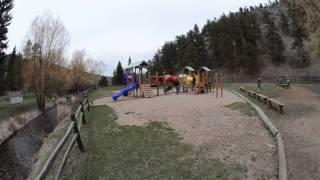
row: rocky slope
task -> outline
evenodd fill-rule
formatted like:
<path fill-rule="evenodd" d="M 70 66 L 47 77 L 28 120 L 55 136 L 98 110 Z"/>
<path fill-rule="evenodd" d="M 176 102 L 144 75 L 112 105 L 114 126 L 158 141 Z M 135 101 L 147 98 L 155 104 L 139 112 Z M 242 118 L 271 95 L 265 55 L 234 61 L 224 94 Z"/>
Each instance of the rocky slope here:
<path fill-rule="evenodd" d="M 303 26 L 308 34 L 308 38 L 305 43 L 307 50 L 309 51 L 311 60 L 316 61 L 320 56 L 320 1 L 318 0 L 282 0 L 281 5 L 287 7 L 292 10 L 292 14 L 297 21 L 298 21 L 299 25 Z"/>
<path fill-rule="evenodd" d="M 261 73 L 262 76 L 268 76 L 272 77 L 277 76 L 307 76 L 309 77 L 320 76 L 320 0 L 281 0 L 279 4 L 275 6 L 262 10 L 268 12 L 270 17 L 274 22 L 277 28 L 277 32 L 282 39 L 285 49 L 284 54 L 288 62 L 279 66 L 268 63 L 266 63 Z M 293 67 L 289 64 L 293 62 L 299 61 L 299 54 L 298 50 L 293 48 L 295 40 L 291 33 L 294 27 L 294 23 L 303 29 L 306 36 L 303 40 L 303 46 L 304 50 L 303 52 L 308 58 L 310 62 L 310 66 L 303 68 L 291 68 Z M 289 25 L 289 33 L 283 31 L 281 27 L 281 15 L 285 15 L 287 17 Z M 258 11 L 258 19 L 262 24 L 263 15 L 262 11 Z"/>

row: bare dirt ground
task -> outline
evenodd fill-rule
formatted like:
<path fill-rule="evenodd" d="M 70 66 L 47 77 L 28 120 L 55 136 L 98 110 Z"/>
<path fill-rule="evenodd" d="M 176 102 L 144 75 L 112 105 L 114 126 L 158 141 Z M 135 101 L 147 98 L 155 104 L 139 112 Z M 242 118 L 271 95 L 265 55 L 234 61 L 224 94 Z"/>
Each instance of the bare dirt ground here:
<path fill-rule="evenodd" d="M 320 95 L 301 87 L 293 87 L 293 88 L 285 91 L 279 99 L 286 104 L 286 115 L 275 120 L 274 122 L 281 132 L 284 138 L 288 167 L 288 179 L 293 180 L 311 180 L 320 179 Z"/>
<path fill-rule="evenodd" d="M 227 163 L 237 163 L 244 167 L 248 170 L 246 179 L 277 179 L 277 152 L 275 142 L 270 134 L 258 117 L 250 117 L 239 112 L 224 106 L 237 102 L 243 102 L 240 98 L 228 92 L 224 92 L 224 99 L 216 99 L 213 94 L 201 95 L 174 95 L 162 96 L 149 99 L 122 98 L 119 102 L 112 102 L 110 97 L 96 100 L 94 105 L 109 105 L 114 109 L 118 116 L 118 123 L 121 125 L 137 125 L 141 126 L 148 122 L 153 121 L 166 122 L 182 136 L 184 142 L 189 143 L 200 149 L 211 158 L 218 159 Z"/>

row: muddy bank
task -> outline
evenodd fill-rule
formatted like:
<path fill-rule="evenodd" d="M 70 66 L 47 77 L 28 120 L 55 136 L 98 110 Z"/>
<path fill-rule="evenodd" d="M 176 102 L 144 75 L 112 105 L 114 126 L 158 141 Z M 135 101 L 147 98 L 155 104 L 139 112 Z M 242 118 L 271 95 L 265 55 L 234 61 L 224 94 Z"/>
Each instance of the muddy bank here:
<path fill-rule="evenodd" d="M 33 161 L 33 156 L 37 153 L 41 146 L 44 138 L 51 132 L 53 131 L 56 126 L 58 122 L 58 113 L 57 106 L 54 106 L 47 111 L 46 115 L 42 115 L 32 121 L 6 141 L 0 146 L 0 180 L 5 179 L 26 179 L 31 170 L 32 165 Z"/>

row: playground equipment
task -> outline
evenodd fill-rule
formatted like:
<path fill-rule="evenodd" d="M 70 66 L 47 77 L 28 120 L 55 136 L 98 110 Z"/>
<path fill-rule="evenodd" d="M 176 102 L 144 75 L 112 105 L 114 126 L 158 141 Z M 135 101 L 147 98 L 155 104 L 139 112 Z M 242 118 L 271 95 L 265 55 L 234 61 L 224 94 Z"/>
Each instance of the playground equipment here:
<path fill-rule="evenodd" d="M 156 75 L 151 75 L 150 71 L 149 73 L 149 83 L 151 87 L 157 87 L 157 96 L 159 96 L 159 91 L 160 87 L 164 86 L 165 80 L 165 76 L 159 76 L 159 74 L 160 73 L 156 72 Z"/>
<path fill-rule="evenodd" d="M 216 78 L 216 98 L 219 98 L 219 91 L 222 99 L 223 96 L 223 73 L 221 72 L 216 72 L 216 76 L 215 74 Z"/>
<path fill-rule="evenodd" d="M 145 79 L 143 71 L 149 69 L 149 65 L 147 62 L 144 61 L 140 62 L 134 63 L 130 65 L 125 69 L 125 73 L 127 77 L 127 87 L 123 89 L 112 97 L 115 102 L 120 96 L 121 96 L 125 95 L 137 97 L 146 97 L 150 98 L 153 97 L 153 93 L 150 85 Z"/>
<path fill-rule="evenodd" d="M 207 67 L 203 66 L 196 72 L 192 67 L 188 66 L 187 66 L 182 70 L 182 74 L 178 77 L 180 78 L 180 82 L 182 82 L 182 91 L 186 93 L 187 92 L 189 92 L 189 89 L 192 89 L 194 77 L 196 79 L 195 90 L 195 94 L 206 93 L 208 93 L 212 91 L 213 78 L 214 76 L 213 72 Z"/>
<path fill-rule="evenodd" d="M 120 96 L 124 96 L 128 94 L 129 92 L 133 90 L 137 87 L 137 83 L 131 83 L 129 86 L 119 92 L 113 96 L 112 97 L 112 98 L 115 102 Z"/>
<path fill-rule="evenodd" d="M 211 71 L 210 69 L 204 66 L 203 66 L 198 70 L 197 83 L 196 88 L 197 86 L 196 94 L 203 93 L 207 93 L 211 92 L 212 82 L 209 80 L 213 78 L 209 78 L 209 74 Z"/>
<path fill-rule="evenodd" d="M 216 78 L 216 87 L 217 99 L 219 92 L 219 87 L 221 90 L 221 96 L 223 98 L 222 73 L 218 73 L 214 74 L 208 67 L 203 66 L 196 72 L 191 66 L 187 66 L 182 70 L 182 74 L 178 76 L 167 75 L 163 75 L 163 73 L 160 77 L 157 71 L 155 75 L 151 75 L 151 73 L 146 73 L 149 69 L 149 64 L 144 61 L 132 64 L 127 68 L 125 69 L 126 81 L 128 86 L 112 97 L 115 102 L 120 96 L 125 96 L 144 97 L 151 98 L 154 96 L 153 91 L 151 87 L 157 87 L 157 96 L 159 96 L 159 91 L 160 87 L 164 87 L 164 92 L 167 93 L 171 88 L 173 93 L 173 86 L 182 85 L 182 92 L 186 93 L 193 87 L 194 79 L 196 79 L 196 83 L 194 87 L 194 93 L 197 94 L 203 93 L 207 93 L 211 92 L 214 82 L 214 75 Z"/>
<path fill-rule="evenodd" d="M 196 76 L 195 75 L 195 71 L 196 72 L 192 67 L 188 66 L 187 65 L 184 69 L 183 67 L 182 73 L 183 74 L 179 75 L 180 82 L 182 83 L 182 93 L 183 91 L 185 93 L 190 91 L 188 90 L 192 88 L 192 83 L 193 79 L 192 75 Z"/>
<path fill-rule="evenodd" d="M 176 76 L 167 75 L 165 76 L 164 77 L 164 81 L 166 85 L 165 90 L 164 88 L 165 95 L 168 91 L 173 90 L 173 86 L 177 86 L 178 83 L 180 87 L 180 82 L 178 77 Z"/>

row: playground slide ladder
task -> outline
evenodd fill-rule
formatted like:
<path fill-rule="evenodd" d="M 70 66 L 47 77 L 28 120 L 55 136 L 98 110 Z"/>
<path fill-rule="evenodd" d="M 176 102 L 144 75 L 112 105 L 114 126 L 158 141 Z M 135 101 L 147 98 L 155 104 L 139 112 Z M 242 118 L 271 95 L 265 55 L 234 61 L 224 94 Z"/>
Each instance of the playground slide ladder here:
<path fill-rule="evenodd" d="M 154 97 L 152 89 L 150 85 L 151 84 L 143 84 L 142 83 L 141 88 L 143 92 L 144 97 L 146 98 L 150 98 Z"/>
<path fill-rule="evenodd" d="M 183 89 L 183 93 L 187 93 L 188 91 L 188 87 L 187 86 L 183 86 L 183 87 L 182 91 Z"/>

